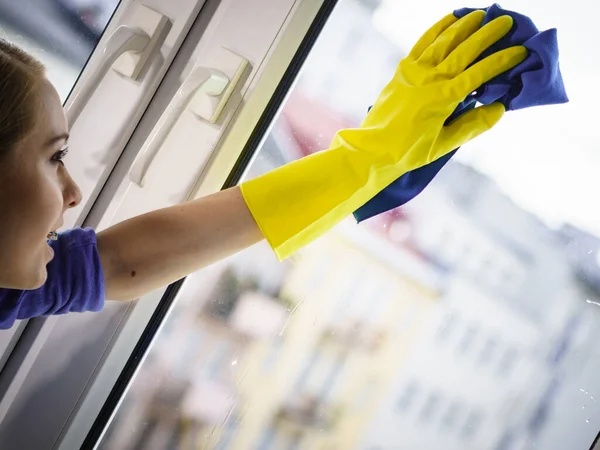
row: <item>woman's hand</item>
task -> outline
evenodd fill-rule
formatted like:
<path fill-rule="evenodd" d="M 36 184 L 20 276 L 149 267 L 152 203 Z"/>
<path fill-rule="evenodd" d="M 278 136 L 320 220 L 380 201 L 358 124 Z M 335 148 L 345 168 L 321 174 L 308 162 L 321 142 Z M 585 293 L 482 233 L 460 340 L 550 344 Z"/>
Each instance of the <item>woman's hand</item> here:
<path fill-rule="evenodd" d="M 481 54 L 510 31 L 513 23 L 511 16 L 503 16 L 483 26 L 484 11 L 476 11 L 460 19 L 449 14 L 423 35 L 406 59 L 401 61 L 392 79 L 384 89 L 360 127 L 338 131 L 329 149 L 302 159 L 243 184 L 241 189 L 248 206 L 269 243 L 279 258 L 284 259 L 319 237 L 356 210 L 405 173 L 426 165 L 493 127 L 504 114 L 504 108 L 500 103 L 473 109 L 446 126 L 446 122 L 461 101 L 483 84 L 525 60 L 528 51 L 522 46 L 501 50 L 473 64 Z"/>

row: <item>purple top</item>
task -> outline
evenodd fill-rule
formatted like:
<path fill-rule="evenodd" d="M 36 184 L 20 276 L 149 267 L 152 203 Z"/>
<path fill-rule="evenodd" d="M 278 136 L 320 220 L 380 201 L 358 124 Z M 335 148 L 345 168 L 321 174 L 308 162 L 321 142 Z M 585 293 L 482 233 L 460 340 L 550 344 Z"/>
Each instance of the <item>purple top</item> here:
<path fill-rule="evenodd" d="M 96 235 L 94 230 L 77 228 L 60 234 L 58 240 L 49 242 L 55 253 L 54 259 L 47 265 L 48 277 L 46 282 L 40 289 L 24 291 L 0 288 L 0 329 L 9 329 L 14 325 L 15 321 L 40 316 L 64 314 L 71 312 L 99 311 L 103 308 L 105 299 L 104 276 L 97 247 Z"/>

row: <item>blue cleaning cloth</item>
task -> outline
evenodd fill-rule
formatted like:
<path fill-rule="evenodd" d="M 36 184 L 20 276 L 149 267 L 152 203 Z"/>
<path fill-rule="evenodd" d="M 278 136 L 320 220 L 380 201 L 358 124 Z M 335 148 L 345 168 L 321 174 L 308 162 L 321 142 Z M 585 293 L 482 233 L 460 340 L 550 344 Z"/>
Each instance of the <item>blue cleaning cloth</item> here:
<path fill-rule="evenodd" d="M 498 101 L 504 104 L 507 111 L 516 110 L 534 106 L 565 103 L 568 99 L 560 71 L 558 57 L 557 29 L 552 29 L 540 32 L 529 17 L 512 11 L 502 9 L 497 3 L 487 8 L 465 8 L 454 11 L 454 15 L 460 18 L 475 10 L 481 9 L 486 12 L 483 25 L 503 15 L 510 15 L 514 20 L 514 25 L 510 32 L 481 55 L 476 62 L 500 50 L 517 45 L 524 45 L 528 50 L 528 57 L 522 63 L 485 84 L 460 104 L 446 123 L 474 107 L 477 102 L 486 105 Z M 418 195 L 433 179 L 459 149 L 455 150 L 427 165 L 404 174 L 359 209 L 354 212 L 355 219 L 360 222 L 379 214 L 403 205 Z"/>

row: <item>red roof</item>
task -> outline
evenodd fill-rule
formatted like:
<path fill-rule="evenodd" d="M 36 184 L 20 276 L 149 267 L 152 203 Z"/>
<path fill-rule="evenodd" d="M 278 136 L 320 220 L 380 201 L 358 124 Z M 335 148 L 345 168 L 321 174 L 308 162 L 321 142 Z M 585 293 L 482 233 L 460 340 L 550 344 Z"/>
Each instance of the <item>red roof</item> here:
<path fill-rule="evenodd" d="M 294 90 L 289 97 L 282 111 L 282 116 L 292 133 L 292 137 L 297 144 L 301 151 L 303 156 L 328 148 L 334 135 L 338 130 L 346 128 L 355 127 L 356 125 L 346 118 L 339 112 L 317 101 L 310 99 L 301 93 Z"/>
<path fill-rule="evenodd" d="M 339 112 L 330 107 L 310 98 L 298 91 L 292 91 L 284 107 L 280 118 L 284 120 L 292 134 L 291 137 L 297 145 L 303 156 L 328 148 L 336 132 L 341 129 L 359 126 Z M 406 219 L 402 209 L 395 209 L 386 213 L 381 214 L 373 223 L 376 227 L 386 228 L 390 226 L 393 221 Z"/>

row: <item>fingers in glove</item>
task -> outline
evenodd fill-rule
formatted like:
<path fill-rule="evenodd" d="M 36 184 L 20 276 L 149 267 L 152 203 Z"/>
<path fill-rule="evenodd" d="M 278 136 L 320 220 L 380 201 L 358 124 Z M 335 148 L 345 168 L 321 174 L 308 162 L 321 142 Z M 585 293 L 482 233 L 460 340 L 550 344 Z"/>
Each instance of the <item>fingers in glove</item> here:
<path fill-rule="evenodd" d="M 492 54 L 455 77 L 452 83 L 452 87 L 456 95 L 457 100 L 461 101 L 468 95 L 490 80 L 516 66 L 525 60 L 528 53 L 526 48 L 522 46 L 515 46 Z"/>
<path fill-rule="evenodd" d="M 431 45 L 429 45 L 418 59 L 419 63 L 427 64 L 434 67 L 442 63 L 453 50 L 480 29 L 485 16 L 485 11 L 474 11 L 451 25 L 439 35 Z"/>
<path fill-rule="evenodd" d="M 453 77 L 457 76 L 464 71 L 487 49 L 507 34 L 512 29 L 513 23 L 512 17 L 508 16 L 502 16 L 487 24 L 475 32 L 467 39 L 460 43 L 438 67 L 441 71 Z"/>
<path fill-rule="evenodd" d="M 426 32 L 422 36 L 414 46 L 409 54 L 409 58 L 417 60 L 422 54 L 438 37 L 442 33 L 450 26 L 460 20 L 452 14 L 449 14 L 439 21 Z"/>
<path fill-rule="evenodd" d="M 435 160 L 453 150 L 461 146 L 490 129 L 499 122 L 505 112 L 505 108 L 503 104 L 496 102 L 489 105 L 482 106 L 471 110 L 461 115 L 447 126 L 443 126 L 435 146 L 436 154 L 431 156 L 431 160 Z"/>

